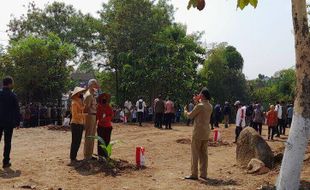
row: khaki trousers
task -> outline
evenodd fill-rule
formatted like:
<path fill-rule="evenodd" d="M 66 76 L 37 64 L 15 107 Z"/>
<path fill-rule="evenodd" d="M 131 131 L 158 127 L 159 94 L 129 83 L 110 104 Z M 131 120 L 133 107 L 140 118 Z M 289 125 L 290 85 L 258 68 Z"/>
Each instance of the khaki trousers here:
<path fill-rule="evenodd" d="M 208 159 L 208 140 L 200 140 L 192 139 L 191 149 L 192 153 L 191 164 L 191 168 L 192 176 L 197 177 L 198 177 L 198 162 L 199 160 L 200 172 L 200 176 L 203 177 L 207 177 Z"/>
<path fill-rule="evenodd" d="M 85 135 L 84 152 L 84 158 L 87 159 L 91 159 L 93 154 L 94 146 L 94 139 L 88 138 L 90 136 L 95 136 L 96 134 L 96 116 L 94 115 L 87 115 L 85 118 Z"/>

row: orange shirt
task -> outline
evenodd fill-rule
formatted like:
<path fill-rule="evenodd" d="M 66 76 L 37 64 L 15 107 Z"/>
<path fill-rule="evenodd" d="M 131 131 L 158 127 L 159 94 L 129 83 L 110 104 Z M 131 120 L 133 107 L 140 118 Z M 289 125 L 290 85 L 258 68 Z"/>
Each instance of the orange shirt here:
<path fill-rule="evenodd" d="M 267 125 L 270 126 L 277 126 L 278 121 L 277 112 L 272 110 L 271 110 L 267 112 Z"/>
<path fill-rule="evenodd" d="M 85 116 L 83 112 L 84 110 L 84 106 L 81 100 L 79 101 L 73 99 L 72 102 L 71 106 L 71 110 L 72 116 L 71 123 L 84 125 Z"/>

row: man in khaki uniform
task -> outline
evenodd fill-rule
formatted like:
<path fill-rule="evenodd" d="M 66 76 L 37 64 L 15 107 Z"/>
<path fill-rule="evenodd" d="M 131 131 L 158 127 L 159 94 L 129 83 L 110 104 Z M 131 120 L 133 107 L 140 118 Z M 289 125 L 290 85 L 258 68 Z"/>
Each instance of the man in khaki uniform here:
<path fill-rule="evenodd" d="M 87 160 L 93 159 L 92 158 L 94 146 L 94 140 L 90 138 L 87 137 L 91 136 L 95 136 L 96 132 L 96 116 L 97 104 L 96 99 L 94 93 L 95 93 L 95 89 L 98 89 L 98 84 L 96 80 L 95 79 L 91 79 L 88 83 L 88 91 L 85 93 L 84 98 L 84 104 L 85 106 L 84 113 L 86 113 L 85 120 L 85 135 L 84 154 L 84 158 Z"/>
<path fill-rule="evenodd" d="M 185 177 L 185 179 L 198 180 L 198 160 L 200 167 L 200 178 L 207 180 L 208 155 L 208 141 L 211 129 L 209 125 L 210 123 L 210 119 L 213 108 L 209 101 L 211 98 L 209 92 L 207 88 L 203 88 L 200 94 L 200 100 L 198 104 L 194 108 L 190 113 L 185 108 L 184 114 L 190 119 L 194 119 L 194 127 L 192 137 L 191 152 L 192 150 L 191 167 L 191 172 L 192 172 L 190 176 Z"/>

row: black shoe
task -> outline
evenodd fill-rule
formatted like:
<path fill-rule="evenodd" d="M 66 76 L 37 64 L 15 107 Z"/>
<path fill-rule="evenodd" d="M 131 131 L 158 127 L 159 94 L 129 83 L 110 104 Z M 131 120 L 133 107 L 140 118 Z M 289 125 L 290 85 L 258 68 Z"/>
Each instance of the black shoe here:
<path fill-rule="evenodd" d="M 184 178 L 184 179 L 189 180 L 198 180 L 198 177 L 192 176 L 187 176 L 185 177 Z"/>
<path fill-rule="evenodd" d="M 200 178 L 206 181 L 209 179 L 205 176 L 200 176 Z"/>
<path fill-rule="evenodd" d="M 8 164 L 3 164 L 3 167 L 4 169 L 9 168 L 12 166 L 11 163 L 6 163 Z"/>
<path fill-rule="evenodd" d="M 90 159 L 96 161 L 98 159 L 95 157 L 93 157 Z"/>

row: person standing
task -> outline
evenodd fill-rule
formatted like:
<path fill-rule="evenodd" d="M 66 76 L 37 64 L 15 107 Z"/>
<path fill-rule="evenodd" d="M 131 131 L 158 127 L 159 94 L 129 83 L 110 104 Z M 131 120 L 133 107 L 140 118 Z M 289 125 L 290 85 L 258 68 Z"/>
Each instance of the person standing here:
<path fill-rule="evenodd" d="M 288 107 L 287 112 L 287 122 L 289 129 L 291 126 L 293 114 L 293 106 L 291 103 Z"/>
<path fill-rule="evenodd" d="M 7 168 L 11 167 L 10 159 L 11 145 L 13 133 L 13 129 L 20 126 L 20 110 L 18 101 L 16 96 L 12 91 L 12 90 L 14 86 L 14 81 L 12 77 L 5 77 L 3 80 L 3 87 L 0 91 L 0 143 L 1 141 L 3 133 L 4 135 L 4 150 L 3 157 L 4 155 L 3 162 L 3 168 Z"/>
<path fill-rule="evenodd" d="M 152 122 L 153 120 L 153 107 L 151 106 L 149 107 L 148 108 L 148 121 Z"/>
<path fill-rule="evenodd" d="M 142 98 L 141 96 L 138 101 L 136 103 L 137 110 L 138 120 L 139 126 L 142 126 L 143 115 L 146 107 L 146 105 L 143 99 Z"/>
<path fill-rule="evenodd" d="M 102 138 L 104 140 L 105 144 L 105 146 L 108 146 L 110 144 L 112 129 L 113 131 L 111 120 L 112 122 L 113 117 L 113 113 L 112 108 L 109 103 L 110 103 L 110 94 L 104 93 L 98 97 L 97 115 L 97 119 L 98 125 L 97 132 L 98 136 Z M 100 156 L 99 159 L 102 159 L 102 157 L 108 158 L 106 157 L 110 156 L 106 154 L 100 146 L 101 144 L 99 140 L 97 145 L 98 151 L 98 156 Z"/>
<path fill-rule="evenodd" d="M 267 117 L 268 133 L 268 140 L 273 140 L 274 135 L 276 131 L 275 131 L 277 124 L 278 120 L 277 116 L 277 112 L 275 111 L 275 107 L 276 106 L 272 105 L 271 104 L 270 109 L 267 113 L 266 117 Z"/>
<path fill-rule="evenodd" d="M 280 137 L 281 132 L 282 114 L 282 106 L 281 106 L 279 101 L 276 102 L 275 110 L 277 113 L 278 120 L 278 124 L 276 128 L 277 137 Z"/>
<path fill-rule="evenodd" d="M 193 107 L 195 106 L 192 101 L 188 104 L 187 110 L 188 108 L 189 113 L 190 112 L 195 108 Z M 187 126 L 191 126 L 190 125 L 192 122 L 192 120 L 188 118 L 187 121 Z"/>
<path fill-rule="evenodd" d="M 221 119 L 221 105 L 220 104 L 216 104 L 215 108 L 214 106 L 214 110 L 215 124 L 214 122 L 215 126 L 215 127 L 219 128 L 219 124 Z"/>
<path fill-rule="evenodd" d="M 287 108 L 284 101 L 281 101 L 282 112 L 280 128 L 280 133 L 283 135 L 285 135 L 287 123 Z"/>
<path fill-rule="evenodd" d="M 184 111 L 184 115 L 189 118 L 194 120 L 194 124 L 192 137 L 191 150 L 191 175 L 185 177 L 185 179 L 194 180 L 198 180 L 198 161 L 200 166 L 200 178 L 207 180 L 208 156 L 208 144 L 209 136 L 211 131 L 210 126 L 210 120 L 211 114 L 213 109 L 211 104 L 209 102 L 211 98 L 210 94 L 207 88 L 203 88 L 199 96 L 201 101 L 197 104 L 190 113 L 185 107 Z"/>
<path fill-rule="evenodd" d="M 72 112 L 71 127 L 72 140 L 71 144 L 70 155 L 71 165 L 73 165 L 77 163 L 79 161 L 75 158 L 77 158 L 77 154 L 80 147 L 82 137 L 84 128 L 85 117 L 84 113 L 83 94 L 86 90 L 86 89 L 78 87 L 75 87 L 75 88 L 71 95 L 72 102 L 71 105 L 71 114 Z"/>
<path fill-rule="evenodd" d="M 234 105 L 237 107 L 236 120 L 235 138 L 234 144 L 235 143 L 236 143 L 240 134 L 242 130 L 246 125 L 246 120 L 245 122 L 246 116 L 246 107 L 242 105 L 240 101 L 236 101 Z"/>
<path fill-rule="evenodd" d="M 160 94 L 159 97 L 158 96 L 157 101 L 153 101 L 155 102 L 154 109 L 155 107 L 155 127 L 160 128 L 162 128 L 163 118 L 164 113 L 165 109 L 165 105 L 163 100 L 162 99 Z"/>
<path fill-rule="evenodd" d="M 132 120 L 131 115 L 132 102 L 130 100 L 126 100 L 124 104 L 124 113 L 126 118 L 127 116 L 127 121 L 131 122 L 130 121 Z"/>
<path fill-rule="evenodd" d="M 172 121 L 174 116 L 174 104 L 168 96 L 166 103 L 165 104 L 165 115 L 166 121 L 165 123 L 166 129 L 172 129 L 171 126 Z"/>
<path fill-rule="evenodd" d="M 253 127 L 261 136 L 262 134 L 262 126 L 264 118 L 264 115 L 261 109 L 261 105 L 260 104 L 256 104 L 253 114 Z"/>
<path fill-rule="evenodd" d="M 229 104 L 230 103 L 226 101 L 223 109 L 224 118 L 224 122 L 225 128 L 228 128 L 229 126 L 229 118 L 231 113 L 231 109 Z"/>
<path fill-rule="evenodd" d="M 85 106 L 84 113 L 86 113 L 85 120 L 85 131 L 84 158 L 87 160 L 93 159 L 92 154 L 93 156 L 94 143 L 94 139 L 88 137 L 91 136 L 95 136 L 96 132 L 96 116 L 97 104 L 95 96 L 95 92 L 99 87 L 97 81 L 98 80 L 92 79 L 88 81 L 88 89 L 84 96 L 84 104 Z"/>

